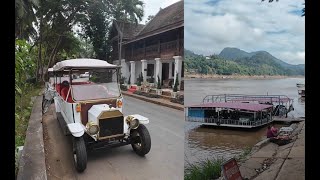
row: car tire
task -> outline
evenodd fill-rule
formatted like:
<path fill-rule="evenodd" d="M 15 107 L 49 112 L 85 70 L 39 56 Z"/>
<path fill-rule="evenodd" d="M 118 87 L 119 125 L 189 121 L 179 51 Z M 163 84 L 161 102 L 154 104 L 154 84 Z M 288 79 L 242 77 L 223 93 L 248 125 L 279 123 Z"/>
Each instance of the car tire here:
<path fill-rule="evenodd" d="M 151 138 L 149 133 L 146 127 L 142 124 L 141 123 L 137 129 L 135 129 L 131 130 L 130 135 L 133 141 L 132 143 L 131 141 L 131 145 L 133 149 L 139 156 L 143 156 L 149 152 L 151 148 Z M 139 142 L 136 142 L 137 141 Z"/>
<path fill-rule="evenodd" d="M 78 172 L 82 172 L 86 169 L 87 163 L 87 155 L 85 143 L 83 137 L 74 137 L 73 140 L 73 157 L 75 165 L 75 167 Z"/>

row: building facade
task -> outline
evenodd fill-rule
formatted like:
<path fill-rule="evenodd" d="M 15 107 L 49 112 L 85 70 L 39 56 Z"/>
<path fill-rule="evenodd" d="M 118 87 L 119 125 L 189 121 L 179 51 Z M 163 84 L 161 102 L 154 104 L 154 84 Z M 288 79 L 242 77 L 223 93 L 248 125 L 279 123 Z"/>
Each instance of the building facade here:
<path fill-rule="evenodd" d="M 158 75 L 161 82 L 165 82 L 172 81 L 172 86 L 175 82 L 177 74 L 180 86 L 184 76 L 183 68 L 184 40 L 184 34 L 183 1 L 180 1 L 159 11 L 152 20 L 149 21 L 146 25 L 115 21 L 113 23 L 109 39 L 112 41 L 112 52 L 111 57 L 114 64 L 118 64 L 122 66 L 121 71 L 126 80 L 130 79 L 131 84 L 135 84 L 141 72 L 144 80 L 150 82 L 154 79 L 154 83 L 158 81 Z"/>

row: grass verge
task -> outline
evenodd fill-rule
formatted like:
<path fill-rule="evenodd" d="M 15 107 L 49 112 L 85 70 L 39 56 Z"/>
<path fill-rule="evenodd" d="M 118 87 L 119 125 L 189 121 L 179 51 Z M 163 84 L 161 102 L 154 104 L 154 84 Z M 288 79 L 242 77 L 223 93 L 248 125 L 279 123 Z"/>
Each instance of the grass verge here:
<path fill-rule="evenodd" d="M 184 178 L 186 180 L 211 180 L 219 178 L 221 175 L 221 168 L 222 164 L 227 160 L 223 158 L 219 158 L 217 159 L 210 160 L 208 159 L 195 164 L 189 164 L 188 168 L 186 166 Z M 238 163 L 246 159 L 246 157 L 250 154 L 251 150 L 252 149 L 248 147 L 244 149 L 242 153 L 234 157 Z"/>
<path fill-rule="evenodd" d="M 184 180 L 210 180 L 219 178 L 221 174 L 221 166 L 223 162 L 225 162 L 226 161 L 222 158 L 217 158 L 219 159 L 210 160 L 208 159 L 200 162 L 196 164 L 189 164 L 189 168 L 188 166 L 185 170 Z"/>
<path fill-rule="evenodd" d="M 25 141 L 26 132 L 28 125 L 29 120 L 32 110 L 33 104 L 32 97 L 38 96 L 43 86 L 39 85 L 30 85 L 28 84 L 21 95 L 16 94 L 15 97 L 15 148 L 16 150 L 18 146 L 23 146 Z M 16 151 L 15 162 L 15 173 L 17 176 L 18 166 L 17 158 L 17 153 Z"/>

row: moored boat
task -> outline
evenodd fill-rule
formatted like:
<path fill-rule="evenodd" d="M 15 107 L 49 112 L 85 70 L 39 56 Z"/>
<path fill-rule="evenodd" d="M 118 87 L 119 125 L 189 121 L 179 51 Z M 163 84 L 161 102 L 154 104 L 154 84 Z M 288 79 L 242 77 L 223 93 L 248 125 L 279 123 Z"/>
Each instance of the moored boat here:
<path fill-rule="evenodd" d="M 273 121 L 273 119 L 278 117 L 285 118 L 290 111 L 294 110 L 293 105 L 293 100 L 284 95 L 254 95 L 232 94 L 224 94 L 222 95 L 209 95 L 204 98 L 202 104 L 187 106 L 186 109 L 186 120 L 194 122 L 200 122 L 205 125 L 210 125 L 230 127 L 235 127 L 252 128 L 262 126 L 269 123 Z"/>

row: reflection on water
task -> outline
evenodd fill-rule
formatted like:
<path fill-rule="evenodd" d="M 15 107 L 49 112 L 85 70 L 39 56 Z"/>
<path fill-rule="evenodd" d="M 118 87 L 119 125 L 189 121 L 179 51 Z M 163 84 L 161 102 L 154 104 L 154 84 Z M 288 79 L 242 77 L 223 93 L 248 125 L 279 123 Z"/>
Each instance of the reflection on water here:
<path fill-rule="evenodd" d="M 241 153 L 246 147 L 251 147 L 261 140 L 266 138 L 266 132 L 267 128 L 266 126 L 252 130 L 216 128 L 209 126 L 200 126 L 201 124 L 194 122 L 186 122 L 185 127 L 185 159 L 186 163 L 190 163 L 197 162 L 201 160 L 210 159 L 219 157 L 230 158 Z M 294 99 L 294 111 L 288 114 L 289 117 L 304 117 L 304 98 L 300 98 L 296 87 L 296 83 L 304 83 L 304 79 L 300 78 L 289 78 L 285 79 L 261 80 L 185 80 L 185 105 L 195 104 L 199 104 L 206 95 L 230 93 L 237 94 L 271 94 L 286 95 L 289 97 Z M 286 125 L 276 124 L 275 126 L 279 128 Z"/>

